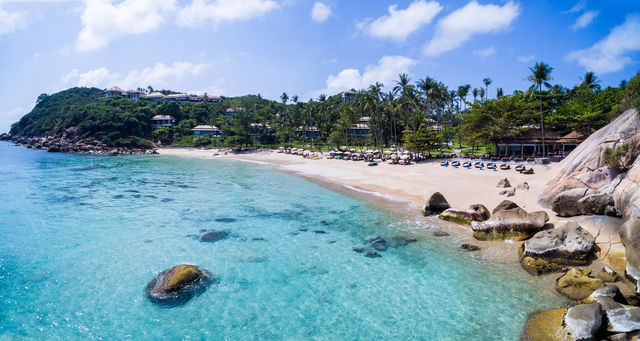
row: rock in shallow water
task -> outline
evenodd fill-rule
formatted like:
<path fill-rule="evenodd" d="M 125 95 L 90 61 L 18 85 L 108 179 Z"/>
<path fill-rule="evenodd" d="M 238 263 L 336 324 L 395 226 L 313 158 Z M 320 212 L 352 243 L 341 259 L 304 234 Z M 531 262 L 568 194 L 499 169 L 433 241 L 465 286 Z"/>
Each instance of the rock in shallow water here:
<path fill-rule="evenodd" d="M 596 290 L 605 286 L 603 281 L 601 279 L 589 277 L 591 270 L 574 268 L 568 271 L 556 281 L 556 291 L 572 299 L 579 300 L 587 298 Z"/>
<path fill-rule="evenodd" d="M 424 216 L 436 215 L 451 207 L 450 205 L 441 193 L 436 192 L 431 195 L 428 201 L 424 206 L 422 211 Z"/>
<path fill-rule="evenodd" d="M 439 230 L 438 231 L 434 231 L 433 234 L 435 237 L 450 236 L 450 234 L 448 232 Z"/>
<path fill-rule="evenodd" d="M 378 253 L 379 252 L 374 251 L 368 251 L 365 253 L 365 257 L 372 258 L 377 258 L 382 256 Z"/>
<path fill-rule="evenodd" d="M 214 242 L 228 238 L 229 234 L 228 232 L 224 231 L 213 231 L 205 234 L 200 237 L 201 242 Z"/>
<path fill-rule="evenodd" d="M 481 249 L 481 248 L 475 245 L 471 244 L 463 244 L 462 243 L 461 248 L 468 251 L 477 251 Z"/>
<path fill-rule="evenodd" d="M 417 239 L 414 237 L 402 235 L 397 235 L 393 237 L 393 243 L 395 247 L 405 246 L 411 243 L 417 242 Z"/>
<path fill-rule="evenodd" d="M 185 303 L 195 296 L 203 292 L 212 280 L 212 276 L 207 272 L 195 266 L 186 264 L 181 264 L 160 273 L 147 285 L 145 291 L 148 297 L 152 302 L 164 305 L 179 305 Z"/>
<path fill-rule="evenodd" d="M 564 325 L 564 317 L 568 308 L 557 308 L 531 314 L 528 319 L 523 330 L 520 340 L 534 341 L 549 340 L 569 340 L 571 339 Z"/>
<path fill-rule="evenodd" d="M 602 306 L 598 303 L 593 303 L 589 304 L 582 304 L 569 308 L 564 318 L 564 322 L 567 330 L 574 340 L 585 340 L 592 339 L 594 335 L 598 330 L 602 323 L 602 314 L 603 316 Z"/>
<path fill-rule="evenodd" d="M 472 205 L 468 210 L 462 210 L 458 209 L 450 208 L 439 214 L 439 218 L 448 221 L 460 224 L 471 226 L 471 222 L 475 221 L 479 222 L 484 221 L 490 218 L 490 214 L 488 210 L 485 206 L 480 204 Z"/>

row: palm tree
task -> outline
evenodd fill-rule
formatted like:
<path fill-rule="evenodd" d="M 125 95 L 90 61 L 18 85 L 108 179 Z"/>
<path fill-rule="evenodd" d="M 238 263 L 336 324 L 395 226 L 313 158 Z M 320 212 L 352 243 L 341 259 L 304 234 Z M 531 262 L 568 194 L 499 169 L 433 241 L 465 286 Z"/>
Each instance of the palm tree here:
<path fill-rule="evenodd" d="M 485 92 L 488 98 L 488 87 L 492 82 L 492 81 L 489 77 L 483 79 L 483 83 L 485 84 Z"/>
<path fill-rule="evenodd" d="M 293 103 L 298 103 L 299 99 L 298 95 L 293 95 L 291 99 Z"/>
<path fill-rule="evenodd" d="M 457 95 L 462 103 L 464 103 L 464 111 L 466 111 L 466 97 L 468 94 L 471 88 L 472 87 L 468 84 L 463 85 L 459 86 Z"/>
<path fill-rule="evenodd" d="M 472 92 L 472 94 L 474 98 L 474 103 L 479 95 L 479 90 L 478 88 L 474 88 Z"/>
<path fill-rule="evenodd" d="M 592 71 L 590 71 L 585 74 L 584 78 L 581 78 L 582 82 L 581 85 L 585 86 L 588 89 L 592 91 L 594 90 L 598 90 L 600 87 L 599 82 L 600 84 L 600 82 Z"/>
<path fill-rule="evenodd" d="M 281 96 L 280 97 L 281 101 L 285 106 L 288 101 L 289 97 L 286 92 L 283 92 Z"/>
<path fill-rule="evenodd" d="M 529 89 L 530 90 L 534 90 L 538 87 L 539 95 L 540 111 L 541 123 L 542 145 L 543 157 L 546 156 L 546 150 L 544 130 L 544 118 L 542 108 L 542 85 L 548 88 L 553 87 L 547 81 L 552 79 L 551 72 L 553 71 L 553 67 L 551 67 L 547 64 L 543 62 L 537 62 L 534 66 L 529 68 L 531 75 L 526 79 L 533 83 Z"/>
<path fill-rule="evenodd" d="M 504 96 L 503 92 L 503 88 L 497 88 L 496 97 L 499 98 Z"/>
<path fill-rule="evenodd" d="M 486 94 L 485 89 L 486 88 L 480 88 L 480 94 L 481 100 L 484 100 Z"/>

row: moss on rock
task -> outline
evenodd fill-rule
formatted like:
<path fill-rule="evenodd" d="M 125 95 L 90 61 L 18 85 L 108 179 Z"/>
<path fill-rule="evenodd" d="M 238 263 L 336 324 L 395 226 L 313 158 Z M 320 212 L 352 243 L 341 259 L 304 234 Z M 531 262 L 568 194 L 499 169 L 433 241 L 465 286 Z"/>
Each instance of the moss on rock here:
<path fill-rule="evenodd" d="M 568 340 L 572 340 L 571 336 L 568 333 L 563 324 L 564 317 L 568 309 L 569 308 L 557 308 L 531 314 L 526 323 L 521 336 L 521 340 L 536 341 L 541 341 Z"/>
<path fill-rule="evenodd" d="M 539 275 L 548 273 L 553 272 L 563 271 L 565 267 L 559 264 L 553 263 L 543 259 L 539 259 L 531 257 L 524 257 L 521 261 L 521 265 L 526 271 L 532 275 Z"/>
<path fill-rule="evenodd" d="M 604 282 L 601 279 L 589 277 L 592 270 L 575 268 L 568 271 L 556 281 L 556 291 L 572 299 L 579 300 L 587 298 L 596 290 L 605 286 Z"/>

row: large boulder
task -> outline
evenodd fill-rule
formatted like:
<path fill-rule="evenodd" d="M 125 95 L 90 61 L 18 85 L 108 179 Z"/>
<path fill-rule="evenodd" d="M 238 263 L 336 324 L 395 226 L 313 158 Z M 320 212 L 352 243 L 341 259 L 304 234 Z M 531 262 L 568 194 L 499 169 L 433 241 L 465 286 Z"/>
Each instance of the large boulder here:
<path fill-rule="evenodd" d="M 509 200 L 504 200 L 498 204 L 494 209 L 492 212 L 492 214 L 494 214 L 499 211 L 507 210 L 520 207 L 517 204 Z"/>
<path fill-rule="evenodd" d="M 625 272 L 626 276 L 636 288 L 636 292 L 640 294 L 640 268 L 640 208 L 636 208 L 633 209 L 629 218 L 622 226 L 619 233 L 623 244 L 625 247 L 625 251 L 627 262 Z"/>
<path fill-rule="evenodd" d="M 467 210 L 462 210 L 458 209 L 450 208 L 439 214 L 439 218 L 448 221 L 461 224 L 470 226 L 472 221 L 482 221 L 487 220 L 490 216 L 488 209 L 484 205 L 478 204 L 469 206 L 471 207 Z"/>
<path fill-rule="evenodd" d="M 472 221 L 473 236 L 479 240 L 502 240 L 506 239 L 521 240 L 527 239 L 543 229 L 546 223 L 549 219 L 548 215 L 544 211 L 528 213 L 524 210 L 520 208 L 514 208 L 506 210 L 498 211 L 488 220 L 481 222 Z"/>
<path fill-rule="evenodd" d="M 605 297 L 598 297 L 596 302 L 600 303 L 606 315 L 608 324 L 607 327 L 607 331 L 611 333 L 626 333 L 640 330 L 640 308 L 638 307 L 626 306 L 617 302 L 611 297 L 603 296 Z"/>
<path fill-rule="evenodd" d="M 427 202 L 424 206 L 422 211 L 425 216 L 441 214 L 440 213 L 450 208 L 450 205 L 444 197 L 440 192 L 434 192 L 431 196 Z"/>
<path fill-rule="evenodd" d="M 196 295 L 204 291 L 212 276 L 207 272 L 195 266 L 186 264 L 182 264 L 163 271 L 147 284 L 145 291 L 150 300 L 156 303 L 170 305 L 183 304 Z"/>
<path fill-rule="evenodd" d="M 596 290 L 605 286 L 603 281 L 597 278 L 589 277 L 591 270 L 585 269 L 573 268 L 568 271 L 562 276 L 557 279 L 556 284 L 556 291 L 574 300 L 581 300 L 587 298 Z"/>
<path fill-rule="evenodd" d="M 562 192 L 555 197 L 552 203 L 552 210 L 558 214 L 559 216 L 566 217 L 576 216 L 582 214 L 578 205 L 578 201 L 583 198 L 586 194 L 589 189 L 583 188 L 577 188 Z"/>
<path fill-rule="evenodd" d="M 599 193 L 595 194 L 587 195 L 578 200 L 577 204 L 581 215 L 585 215 L 591 213 L 598 215 L 604 215 L 607 210 L 608 206 L 615 206 L 615 204 L 612 196 L 608 194 L 604 193 Z"/>
<path fill-rule="evenodd" d="M 598 303 L 592 303 L 590 304 L 582 304 L 574 306 L 568 309 L 566 314 L 564 317 L 564 323 L 567 330 L 573 339 L 578 340 L 587 340 L 592 339 L 602 324 L 602 314 L 603 316 L 602 306 Z"/>
<path fill-rule="evenodd" d="M 520 340 L 534 341 L 551 340 L 572 340 L 567 330 L 564 325 L 564 317 L 568 309 L 566 308 L 556 308 L 540 312 L 532 313 L 529 317 L 523 329 Z"/>
<path fill-rule="evenodd" d="M 541 231 L 535 234 L 532 238 L 528 240 L 521 246 L 520 253 L 521 258 L 528 257 L 546 260 L 553 263 L 565 265 L 583 265 L 588 263 L 589 257 L 593 254 L 595 242 L 595 238 L 575 222 L 572 222 L 562 227 Z"/>

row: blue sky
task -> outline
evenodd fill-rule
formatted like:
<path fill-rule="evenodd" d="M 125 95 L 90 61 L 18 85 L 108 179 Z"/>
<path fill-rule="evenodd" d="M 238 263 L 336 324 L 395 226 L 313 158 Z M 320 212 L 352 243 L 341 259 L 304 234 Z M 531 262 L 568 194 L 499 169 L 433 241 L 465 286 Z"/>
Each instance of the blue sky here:
<path fill-rule="evenodd" d="M 491 77 L 489 95 L 494 98 L 496 87 L 502 87 L 506 93 L 527 88 L 528 68 L 539 60 L 554 66 L 554 83 L 572 87 L 588 69 L 594 71 L 604 86 L 614 85 L 633 76 L 640 68 L 640 0 L 614 1 L 438 1 L 416 0 L 405 1 L 335 0 L 310 1 L 296 0 L 66 0 L 0 0 L 0 131 L 7 131 L 11 123 L 32 109 L 39 93 L 52 93 L 74 86 L 84 86 L 133 88 L 150 86 L 188 92 L 230 96 L 260 93 L 263 97 L 277 99 L 283 91 L 306 100 L 321 93 L 332 94 L 351 88 L 363 88 L 376 81 L 391 87 L 400 72 L 407 72 L 413 81 L 429 76 L 442 81 L 451 88 L 467 83 L 480 88 L 484 77 Z"/>

